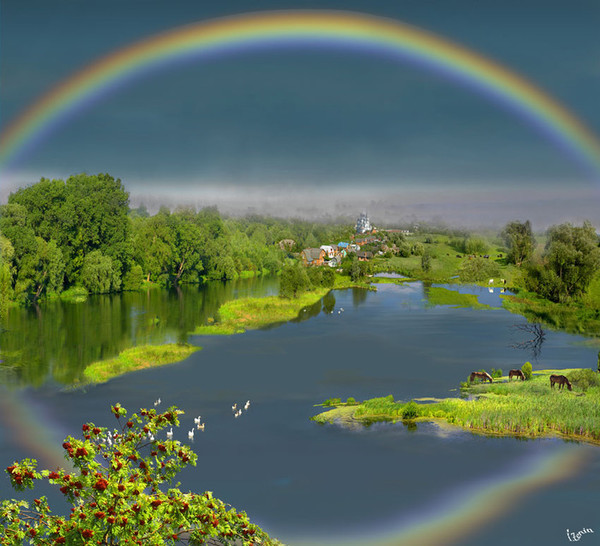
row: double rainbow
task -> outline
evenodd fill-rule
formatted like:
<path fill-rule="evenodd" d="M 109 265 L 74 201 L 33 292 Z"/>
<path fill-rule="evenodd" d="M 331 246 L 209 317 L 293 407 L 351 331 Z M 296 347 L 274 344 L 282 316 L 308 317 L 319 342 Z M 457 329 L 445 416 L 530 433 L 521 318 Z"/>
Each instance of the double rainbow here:
<path fill-rule="evenodd" d="M 363 14 L 329 11 L 284 11 L 280 12 L 260 12 L 206 21 L 177 28 L 131 45 L 102 58 L 65 80 L 33 104 L 0 134 L 0 167 L 5 167 L 77 111 L 109 90 L 146 70 L 189 57 L 204 57 L 261 47 L 275 47 L 287 44 L 305 46 L 356 48 L 396 57 L 442 73 L 507 107 L 542 131 L 550 139 L 573 157 L 596 178 L 600 180 L 600 142 L 573 114 L 543 91 L 517 74 L 472 51 L 420 29 L 395 21 Z"/>

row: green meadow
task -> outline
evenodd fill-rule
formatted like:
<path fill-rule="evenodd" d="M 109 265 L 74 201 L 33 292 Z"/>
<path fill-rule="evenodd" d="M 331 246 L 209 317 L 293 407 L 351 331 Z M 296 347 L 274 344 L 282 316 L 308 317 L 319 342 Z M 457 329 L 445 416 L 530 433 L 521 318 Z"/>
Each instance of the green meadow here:
<path fill-rule="evenodd" d="M 588 369 L 571 369 L 567 370 L 546 370 L 535 372 L 531 380 L 525 381 L 516 380 L 510 381 L 506 376 L 492 383 L 475 384 L 462 389 L 464 398 L 429 399 L 426 403 L 415 401 L 404 402 L 395 401 L 392 395 L 364 401 L 356 406 L 337 402 L 335 409 L 317 415 L 312 419 L 320 423 L 339 421 L 343 424 L 356 423 L 368 424 L 374 421 L 429 421 L 442 420 L 476 433 L 530 437 L 534 438 L 555 435 L 592 443 L 600 443 L 600 374 Z M 550 387 L 549 376 L 553 373 L 566 375 L 573 385 L 573 391 Z"/>
<path fill-rule="evenodd" d="M 202 348 L 185 344 L 166 344 L 164 345 L 149 345 L 134 347 L 121 352 L 117 357 L 92 363 L 86 367 L 83 373 L 85 381 L 89 383 L 101 383 L 124 374 L 143 369 L 170 364 L 183 360 Z"/>

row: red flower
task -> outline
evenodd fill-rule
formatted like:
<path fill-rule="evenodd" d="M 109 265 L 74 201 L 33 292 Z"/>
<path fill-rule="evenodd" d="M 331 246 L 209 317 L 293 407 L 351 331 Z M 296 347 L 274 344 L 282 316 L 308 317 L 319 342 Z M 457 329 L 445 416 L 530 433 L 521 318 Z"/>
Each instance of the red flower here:
<path fill-rule="evenodd" d="M 125 490 L 125 486 L 123 484 L 119 484 L 118 486 L 118 490 L 122 492 L 123 491 Z"/>
<path fill-rule="evenodd" d="M 82 431 L 86 432 L 89 431 L 90 428 L 88 424 L 84 424 L 82 427 Z"/>
<path fill-rule="evenodd" d="M 105 512 L 101 511 L 99 511 L 94 514 L 97 519 L 101 519 L 105 517 Z"/>
<path fill-rule="evenodd" d="M 82 532 L 82 536 L 85 538 L 90 538 L 92 537 L 94 533 L 92 530 L 88 529 L 87 529 Z"/>
<path fill-rule="evenodd" d="M 60 477 L 58 473 L 54 471 L 53 471 L 48 475 L 49 479 L 58 479 Z"/>
<path fill-rule="evenodd" d="M 158 499 L 151 501 L 151 506 L 156 509 L 156 508 L 162 504 L 162 500 Z"/>
<path fill-rule="evenodd" d="M 107 489 L 108 483 L 106 479 L 99 479 L 92 487 L 98 491 L 103 491 Z"/>

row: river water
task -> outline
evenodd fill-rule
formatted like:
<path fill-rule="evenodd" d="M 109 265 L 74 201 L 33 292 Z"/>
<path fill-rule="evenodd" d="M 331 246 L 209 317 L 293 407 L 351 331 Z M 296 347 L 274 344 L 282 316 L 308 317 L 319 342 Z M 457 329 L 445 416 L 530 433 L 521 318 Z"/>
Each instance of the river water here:
<path fill-rule="evenodd" d="M 392 394 L 396 400 L 457 395 L 456 387 L 472 370 L 498 368 L 506 371 L 531 360 L 535 368 L 595 367 L 597 351 L 583 345 L 580 337 L 549 331 L 537 360 L 526 352 L 512 348 L 525 334 L 514 327 L 526 321 L 501 309 L 479 310 L 429 305 L 423 283 L 379 284 L 376 292 L 356 289 L 333 292 L 295 321 L 269 329 L 232 336 L 187 336 L 196 326 L 215 316 L 220 303 L 234 297 L 277 293 L 277 280 L 255 279 L 168 291 L 93 297 L 83 304 L 52 304 L 37 310 L 11 310 L 8 330 L 0 335 L 3 364 L 0 433 L 0 464 L 6 467 L 16 458 L 34 457 L 50 469 L 62 463 L 62 438 L 78 431 L 85 420 L 112 427 L 111 404 L 118 402 L 131 411 L 151 406 L 160 396 L 163 408 L 174 403 L 186 412 L 174 437 L 185 442 L 195 416 L 202 415 L 206 432 L 196 431 L 193 447 L 199 456 L 198 465 L 181 474 L 182 490 L 213 491 L 219 498 L 248 513 L 252 520 L 290 546 L 309 544 L 462 544 L 466 545 L 563 544 L 569 541 L 567 531 L 594 530 L 580 538 L 592 545 L 600 533 L 600 448 L 555 439 L 529 440 L 487 437 L 425 424 L 409 428 L 402 424 L 381 423 L 355 430 L 317 425 L 309 419 L 321 409 L 313 406 L 330 397 L 361 399 Z M 136 372 L 95 387 L 68 389 L 89 362 L 112 356 L 130 345 L 186 339 L 204 348 L 179 364 Z M 500 306 L 498 293 L 470 286 L 483 303 Z M 230 406 L 250 401 L 252 405 L 240 418 L 234 418 Z M 15 496 L 6 478 L 0 478 L 0 497 Z M 61 497 L 51 490 L 47 493 L 55 503 Z"/>

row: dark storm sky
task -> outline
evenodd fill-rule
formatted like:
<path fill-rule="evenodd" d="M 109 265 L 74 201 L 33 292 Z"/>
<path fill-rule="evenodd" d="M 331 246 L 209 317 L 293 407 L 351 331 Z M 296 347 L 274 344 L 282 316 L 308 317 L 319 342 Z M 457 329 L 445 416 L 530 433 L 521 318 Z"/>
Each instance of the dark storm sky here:
<path fill-rule="evenodd" d="M 598 225 L 598 186 L 580 166 L 524 120 L 494 104 L 489 99 L 425 69 L 363 51 L 287 48 L 235 55 L 205 62 L 177 63 L 146 75 L 100 99 L 63 124 L 3 173 L 2 198 L 15 185 L 35 182 L 42 176 L 65 177 L 75 172 L 108 172 L 122 179 L 136 201 L 211 204 L 239 213 L 250 207 L 273 213 L 327 214 L 350 213 L 363 207 L 387 220 L 401 215 L 436 216 L 472 223 L 500 222 L 527 215 L 541 224 L 589 218 Z M 1 118 L 2 128 L 57 83 L 97 59 L 131 43 L 187 23 L 244 12 L 277 9 L 339 9 L 389 17 L 423 28 L 482 54 L 533 81 L 583 120 L 596 134 L 600 133 L 600 3 L 596 1 L 344 1 L 297 2 L 185 1 L 8 0 L 2 3 L 0 14 Z"/>

